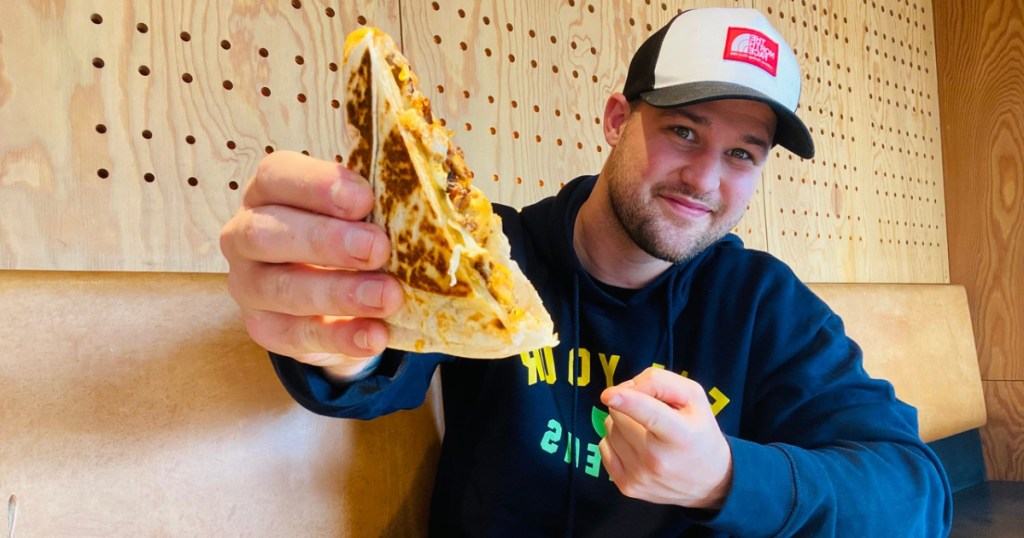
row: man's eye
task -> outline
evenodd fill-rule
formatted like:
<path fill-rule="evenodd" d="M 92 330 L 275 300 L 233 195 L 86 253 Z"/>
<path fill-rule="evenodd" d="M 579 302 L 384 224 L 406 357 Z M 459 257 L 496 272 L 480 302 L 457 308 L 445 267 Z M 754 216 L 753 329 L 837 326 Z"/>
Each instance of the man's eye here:
<path fill-rule="evenodd" d="M 752 160 L 752 155 L 747 151 L 743 149 L 739 148 L 734 148 L 729 153 L 732 157 L 740 159 L 748 160 Z"/>
<path fill-rule="evenodd" d="M 686 139 L 692 139 L 694 135 L 693 131 L 686 127 L 681 126 L 677 126 L 672 128 L 672 130 L 675 134 L 681 138 Z"/>

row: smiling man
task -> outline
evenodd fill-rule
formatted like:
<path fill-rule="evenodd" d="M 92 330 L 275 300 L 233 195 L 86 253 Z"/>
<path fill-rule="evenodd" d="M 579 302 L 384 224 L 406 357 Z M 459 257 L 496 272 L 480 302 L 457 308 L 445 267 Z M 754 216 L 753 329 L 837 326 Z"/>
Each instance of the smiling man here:
<path fill-rule="evenodd" d="M 673 264 L 687 261 L 726 235 L 742 217 L 767 161 L 776 121 L 775 115 L 766 104 L 745 100 L 716 100 L 675 108 L 657 108 L 642 102 L 630 103 L 623 94 L 615 94 L 608 101 L 605 112 L 605 137 L 613 148 L 595 188 L 595 195 L 581 209 L 576 223 L 575 247 L 589 272 L 606 283 L 631 288 L 644 284 Z M 602 231 L 602 238 L 589 243 L 607 253 L 604 260 L 591 259 L 601 254 L 588 249 L 587 228 Z M 628 263 L 636 261 L 632 268 L 617 267 L 617 262 Z M 616 275 L 630 278 L 628 282 L 615 282 Z"/>
<path fill-rule="evenodd" d="M 247 187 L 242 207 L 224 229 L 221 246 L 231 266 L 229 285 L 254 339 L 268 349 L 281 380 L 298 402 L 315 412 L 338 417 L 370 418 L 421 405 L 436 367 L 441 370 L 446 425 L 431 508 L 431 536 L 944 536 L 951 518 L 950 491 L 937 457 L 918 439 L 915 410 L 896 399 L 889 384 L 865 375 L 860 348 L 846 336 L 841 320 L 782 263 L 766 253 L 747 249 L 729 232 L 743 214 L 775 144 L 806 158 L 814 156 L 811 135 L 796 114 L 801 77 L 793 50 L 760 13 L 749 9 L 697 9 L 683 12 L 645 41 L 633 58 L 623 92 L 611 95 L 604 110 L 604 135 L 612 149 L 599 175 L 573 179 L 558 195 L 519 210 L 497 206 L 515 258 L 539 292 L 561 338 L 561 344 L 501 360 L 478 361 L 388 350 L 385 318 L 403 303 L 399 284 L 383 272 L 390 241 L 382 229 L 362 222 L 374 202 L 367 182 L 339 165 L 279 151 L 267 157 Z"/>

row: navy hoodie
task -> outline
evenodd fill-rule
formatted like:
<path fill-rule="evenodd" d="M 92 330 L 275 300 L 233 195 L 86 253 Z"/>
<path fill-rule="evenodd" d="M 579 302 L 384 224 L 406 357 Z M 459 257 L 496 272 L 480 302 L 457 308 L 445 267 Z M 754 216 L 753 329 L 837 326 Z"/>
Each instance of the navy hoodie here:
<path fill-rule="evenodd" d="M 517 262 L 540 293 L 560 335 L 561 345 L 501 360 L 482 361 L 388 351 L 374 374 L 347 386 L 329 382 L 318 369 L 272 354 L 277 372 L 292 396 L 306 408 L 323 415 L 366 419 L 421 405 L 436 366 L 441 368 L 445 431 L 432 501 L 430 526 L 431 536 L 578 536 L 582 537 L 699 536 L 946 536 L 951 518 L 950 490 L 938 459 L 918 438 L 915 409 L 897 400 L 889 383 L 872 379 L 863 371 L 860 348 L 845 335 L 842 321 L 782 263 L 766 253 L 744 249 L 739 238 L 729 235 L 685 264 L 676 265 L 641 290 L 622 295 L 594 281 L 582 268 L 572 246 L 573 223 L 596 178 L 590 175 L 571 182 L 557 196 L 517 211 L 497 206 Z M 708 512 L 650 503 L 622 496 L 602 466 L 598 447 L 607 410 L 598 399 L 605 387 L 627 381 L 651 366 L 667 368 L 702 384 L 733 456 L 733 485 L 721 511 Z"/>

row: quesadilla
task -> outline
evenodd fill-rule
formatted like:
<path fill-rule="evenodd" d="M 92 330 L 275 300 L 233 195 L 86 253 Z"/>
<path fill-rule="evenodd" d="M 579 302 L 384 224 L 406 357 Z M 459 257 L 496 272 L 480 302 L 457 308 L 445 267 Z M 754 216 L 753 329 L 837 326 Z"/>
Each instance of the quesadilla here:
<path fill-rule="evenodd" d="M 345 113 L 351 146 L 346 165 L 369 180 L 377 199 L 369 220 L 384 227 L 393 247 L 386 270 L 402 283 L 406 301 L 400 311 L 386 319 L 390 330 L 389 347 L 418 352 L 440 352 L 467 358 L 503 358 L 558 343 L 551 319 L 537 293 L 510 256 L 510 245 L 501 228 L 501 222 L 484 194 L 471 184 L 472 174 L 466 166 L 461 150 L 451 142 L 451 133 L 433 117 L 428 99 L 417 90 L 418 79 L 387 33 L 367 26 L 348 35 L 344 47 Z"/>

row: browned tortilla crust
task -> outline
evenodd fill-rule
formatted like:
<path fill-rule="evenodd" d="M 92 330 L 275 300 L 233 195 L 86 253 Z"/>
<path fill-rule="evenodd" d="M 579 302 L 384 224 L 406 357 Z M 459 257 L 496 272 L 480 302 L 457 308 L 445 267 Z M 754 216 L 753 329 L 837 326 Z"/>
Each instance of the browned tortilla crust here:
<path fill-rule="evenodd" d="M 451 134 L 433 116 L 428 99 L 417 90 L 417 77 L 387 35 L 375 29 L 364 28 L 350 35 L 345 44 L 346 101 L 345 110 L 352 140 L 348 166 L 371 181 L 377 200 L 370 221 L 382 225 L 391 240 L 392 252 L 386 269 L 403 284 L 407 302 L 399 312 L 388 318 L 392 347 L 417 351 L 439 351 L 466 357 L 489 358 L 503 357 L 557 343 L 551 321 L 538 296 L 510 256 L 507 238 L 501 232 L 500 219 L 483 193 L 471 185 L 473 175 L 466 165 L 461 150 L 451 142 Z"/>

